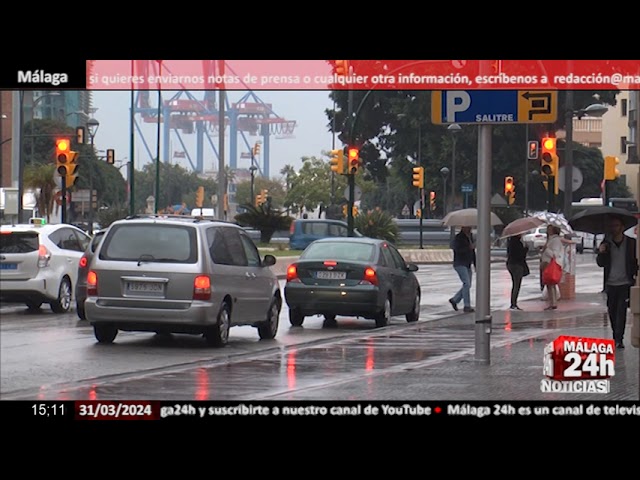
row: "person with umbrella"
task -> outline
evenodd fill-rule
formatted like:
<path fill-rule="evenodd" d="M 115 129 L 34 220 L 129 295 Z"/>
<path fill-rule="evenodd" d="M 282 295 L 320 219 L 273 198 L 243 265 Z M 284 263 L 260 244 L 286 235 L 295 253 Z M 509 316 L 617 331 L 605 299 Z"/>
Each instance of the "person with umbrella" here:
<path fill-rule="evenodd" d="M 526 258 L 528 253 L 528 248 L 522 243 L 520 233 L 509 237 L 507 248 L 507 258 L 506 265 L 512 279 L 511 300 L 510 310 L 522 310 L 517 303 L 523 277 L 527 276 L 530 273 Z"/>
<path fill-rule="evenodd" d="M 548 225 L 547 230 L 547 241 L 540 258 L 540 265 L 541 279 L 544 271 L 554 258 L 558 264 L 562 265 L 562 259 L 564 252 L 564 248 L 562 240 L 560 236 L 561 228 L 555 225 Z M 558 288 L 557 285 L 551 285 L 547 284 L 542 286 L 547 288 L 547 295 L 548 305 L 544 310 L 553 310 L 557 309 Z"/>
<path fill-rule="evenodd" d="M 613 336 L 617 348 L 624 349 L 624 336 L 626 324 L 627 310 L 629 305 L 630 287 L 634 285 L 638 270 L 638 263 L 636 253 L 636 240 L 624 234 L 625 226 L 623 219 L 615 216 L 609 216 L 609 233 L 600 245 L 596 259 L 597 265 L 604 268 L 606 281 L 607 309 Z"/>
<path fill-rule="evenodd" d="M 476 311 L 471 306 L 470 292 L 472 281 L 472 274 L 471 265 L 475 266 L 476 262 L 475 247 L 471 233 L 471 227 L 467 226 L 463 226 L 460 231 L 455 237 L 453 248 L 454 257 L 453 266 L 459 277 L 462 283 L 462 287 L 449 301 L 455 311 L 458 311 L 458 305 L 462 300 L 464 307 L 463 312 L 468 313 Z"/>

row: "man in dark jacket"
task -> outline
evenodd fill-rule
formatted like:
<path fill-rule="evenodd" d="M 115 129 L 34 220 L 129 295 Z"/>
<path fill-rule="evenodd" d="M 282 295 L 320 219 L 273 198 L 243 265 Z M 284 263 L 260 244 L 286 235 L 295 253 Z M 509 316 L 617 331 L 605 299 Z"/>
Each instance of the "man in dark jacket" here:
<path fill-rule="evenodd" d="M 475 247 L 471 234 L 471 227 L 462 227 L 460 232 L 455 237 L 453 247 L 454 257 L 453 266 L 459 277 L 462 283 L 462 287 L 449 301 L 454 310 L 458 311 L 458 304 L 463 300 L 464 308 L 464 312 L 475 312 L 471 305 L 470 292 L 472 281 L 472 273 L 471 266 L 476 264 Z"/>
<path fill-rule="evenodd" d="M 638 270 L 638 263 L 636 253 L 636 240 L 624 235 L 624 222 L 618 218 L 612 218 L 609 223 L 610 235 L 606 236 L 600 245 L 596 259 L 598 266 L 603 267 L 606 281 L 607 308 L 616 348 L 624 348 L 623 342 L 630 295 L 630 287 L 635 284 L 635 280 Z"/>

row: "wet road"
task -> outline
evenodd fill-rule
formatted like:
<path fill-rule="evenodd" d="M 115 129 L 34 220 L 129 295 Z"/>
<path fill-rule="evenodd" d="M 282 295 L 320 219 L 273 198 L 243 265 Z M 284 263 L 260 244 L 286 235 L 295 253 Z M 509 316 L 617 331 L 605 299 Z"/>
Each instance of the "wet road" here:
<path fill-rule="evenodd" d="M 2 399 L 111 399 L 135 398 L 172 399 L 250 399 L 278 397 L 292 390 L 327 384 L 373 370 L 382 371 L 432 363 L 468 354 L 474 345 L 473 315 L 453 313 L 447 301 L 459 286 L 459 280 L 450 265 L 424 265 L 417 274 L 423 289 L 421 321 L 409 326 L 402 316 L 395 318 L 391 327 L 374 330 L 372 321 L 338 317 L 338 328 L 325 328 L 321 317 L 307 318 L 303 328 L 289 327 L 287 307 L 283 307 L 279 332 L 274 341 L 259 341 L 256 329 L 249 327 L 234 327 L 231 332 L 230 345 L 223 349 L 211 349 L 200 337 L 177 335 L 173 336 L 120 332 L 114 345 L 97 345 L 88 322 L 79 321 L 75 314 L 53 315 L 47 307 L 37 314 L 29 314 L 24 307 L 0 307 L 1 323 L 0 350 Z M 597 293 L 601 288 L 602 272 L 594 264 L 593 255 L 578 256 L 577 290 Z M 501 264 L 494 264 L 492 271 L 492 309 L 501 310 L 509 306 L 510 279 Z M 541 334 L 540 325 L 497 331 L 492 338 L 492 346 L 515 341 Z M 532 268 L 532 275 L 525 279 L 521 298 L 540 297 L 536 269 Z M 454 319 L 442 320 L 453 315 Z"/>

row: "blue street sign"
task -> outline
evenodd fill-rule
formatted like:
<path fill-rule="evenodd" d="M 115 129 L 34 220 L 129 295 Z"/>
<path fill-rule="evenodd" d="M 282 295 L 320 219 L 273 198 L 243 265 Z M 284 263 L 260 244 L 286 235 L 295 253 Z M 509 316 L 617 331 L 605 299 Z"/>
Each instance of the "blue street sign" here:
<path fill-rule="evenodd" d="M 455 91 L 432 91 L 432 123 L 437 124 L 503 124 L 526 123 L 554 123 L 557 118 L 557 91 L 473 90 L 467 91 L 457 90 Z"/>
<path fill-rule="evenodd" d="M 462 184 L 461 187 L 461 192 L 466 193 L 472 193 L 474 189 L 474 186 L 471 184 Z"/>

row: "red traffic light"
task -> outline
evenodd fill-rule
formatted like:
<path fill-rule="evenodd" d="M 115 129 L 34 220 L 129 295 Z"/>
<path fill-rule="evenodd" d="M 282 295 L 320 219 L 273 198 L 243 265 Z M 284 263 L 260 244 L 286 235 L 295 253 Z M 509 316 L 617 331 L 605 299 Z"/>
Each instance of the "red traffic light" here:
<path fill-rule="evenodd" d="M 556 139 L 554 138 L 545 138 L 543 141 L 543 149 L 546 151 L 551 151 L 555 150 L 556 144 Z"/>
<path fill-rule="evenodd" d="M 68 139 L 58 139 L 56 142 L 56 149 L 57 149 L 59 153 L 68 152 L 70 149 L 70 143 Z"/>
<path fill-rule="evenodd" d="M 350 162 L 357 161 L 359 160 L 359 152 L 358 148 L 353 147 L 348 149 L 348 158 Z"/>
<path fill-rule="evenodd" d="M 505 193 L 509 193 L 513 192 L 514 188 L 514 183 L 513 177 L 509 176 L 507 177 L 505 177 Z"/>

